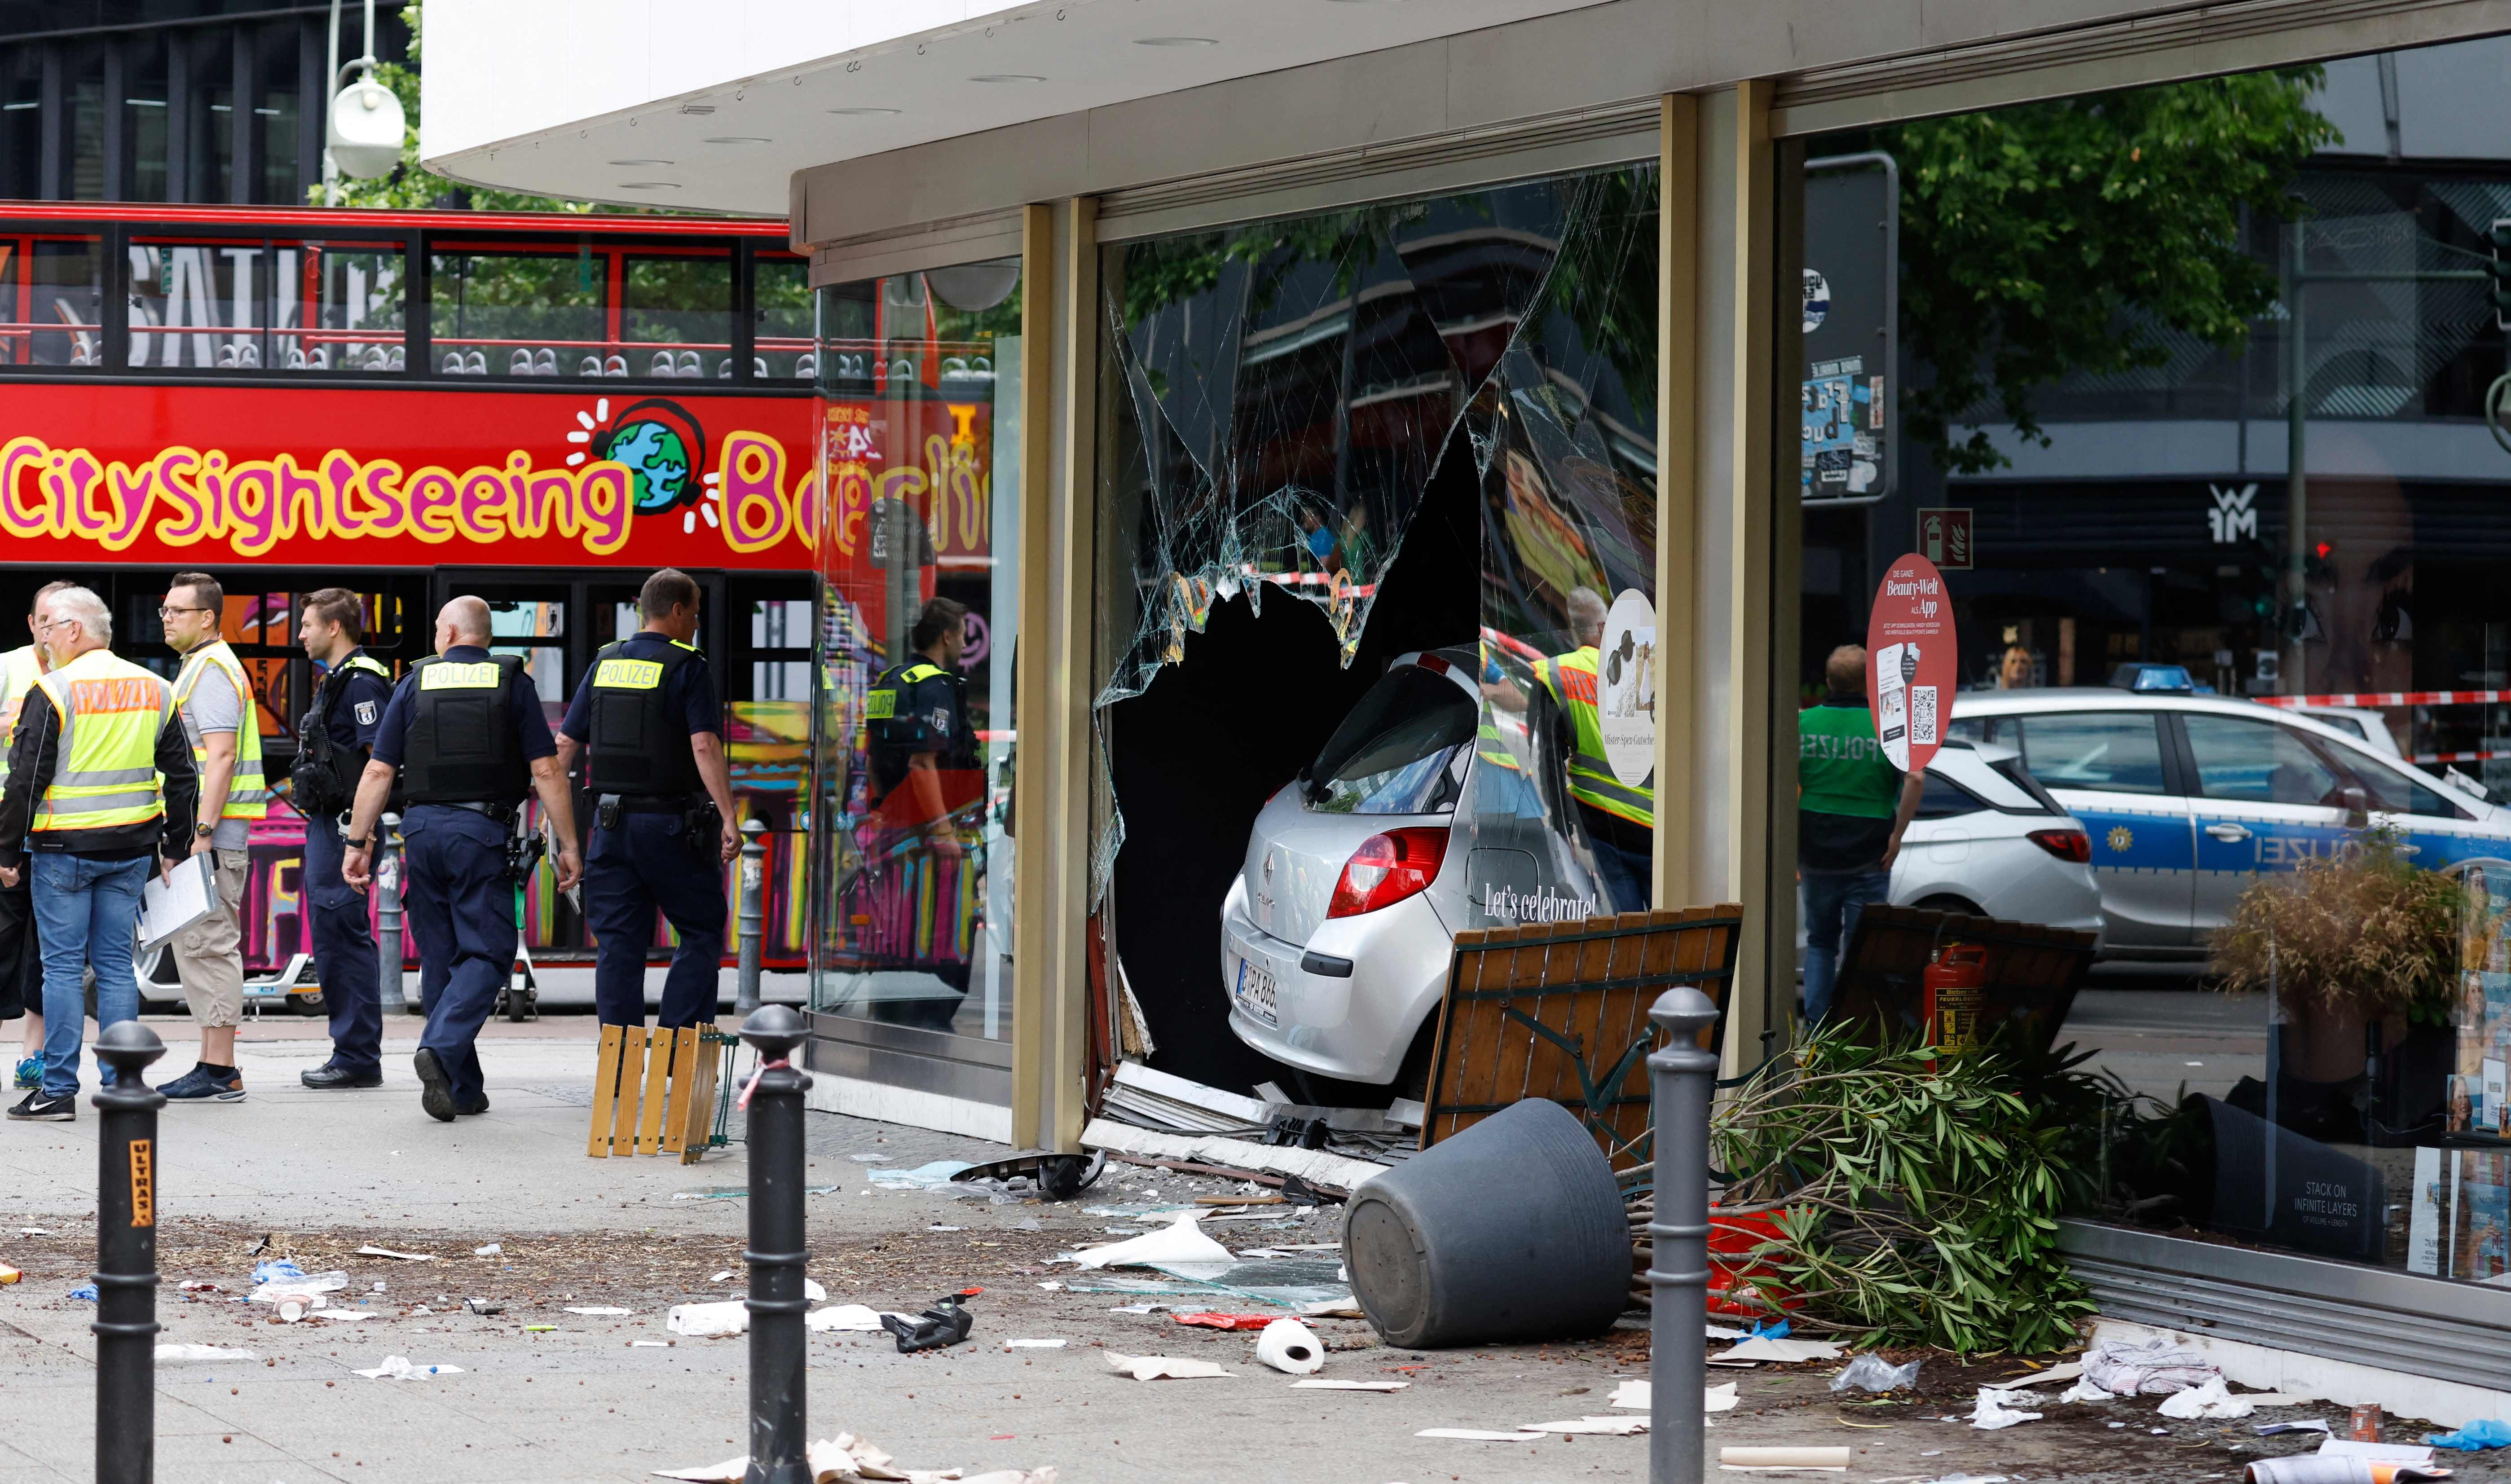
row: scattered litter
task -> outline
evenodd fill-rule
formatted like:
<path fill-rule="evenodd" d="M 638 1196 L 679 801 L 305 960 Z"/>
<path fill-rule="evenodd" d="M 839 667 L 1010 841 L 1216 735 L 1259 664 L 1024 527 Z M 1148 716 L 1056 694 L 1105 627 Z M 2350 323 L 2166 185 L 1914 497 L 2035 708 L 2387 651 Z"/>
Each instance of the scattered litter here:
<path fill-rule="evenodd" d="M 2450 1471 L 2425 1464 L 2390 1461 L 2384 1467 L 2360 1458 L 2321 1453 L 2257 1460 L 2248 1464 L 2244 1477 L 2251 1484 L 2401 1484 L 2448 1477 Z"/>
<path fill-rule="evenodd" d="M 2260 1437 L 2299 1432 L 2317 1432 L 2325 1435 L 2331 1430 L 2328 1423 L 2323 1420 L 2311 1419 L 2257 1425 L 2255 1430 Z M 2428 1437 L 2428 1441 L 2439 1441 Z"/>
<path fill-rule="evenodd" d="M 1968 1421 L 1975 1429 L 1994 1430 L 2040 1419 L 2041 1412 L 2021 1410 L 2018 1404 L 2036 1401 L 2036 1397 L 2026 1391 L 1981 1387 L 1976 1397 L 1974 1411 Z"/>
<path fill-rule="evenodd" d="M 1346 1297 L 1300 1305 L 1296 1315 L 1303 1318 L 1330 1317 L 1365 1318 L 1366 1314 L 1354 1298 Z"/>
<path fill-rule="evenodd" d="M 292 1260 L 283 1258 L 256 1263 L 251 1281 L 256 1285 L 271 1282 L 303 1279 L 310 1276 Z"/>
<path fill-rule="evenodd" d="M 667 1314 L 667 1327 L 671 1332 L 693 1338 L 708 1338 L 741 1334 L 747 1332 L 749 1315 L 746 1302 L 737 1300 L 711 1303 L 674 1306 Z"/>
<path fill-rule="evenodd" d="M 1168 1306 L 1158 1303 L 1147 1302 L 1112 1308 L 1107 1312 L 1143 1315 L 1166 1309 Z"/>
<path fill-rule="evenodd" d="M 1320 1378 L 1310 1378 L 1293 1382 L 1292 1388 L 1352 1391 L 1390 1392 L 1408 1388 L 1410 1383 L 1399 1382 L 1361 1381 Z"/>
<path fill-rule="evenodd" d="M 2496 1420 L 2485 1420 L 2470 1423 L 2455 1431 L 2444 1434 L 2426 1434 L 2423 1443 L 2436 1447 L 2463 1451 L 2481 1451 L 2511 1446 L 2511 1425 Z"/>
<path fill-rule="evenodd" d="M 1065 1289 L 1066 1285 L 1059 1281 L 1039 1281 L 1035 1286 L 1042 1291 L 1062 1291 Z"/>
<path fill-rule="evenodd" d="M 323 1295 L 343 1290 L 347 1287 L 348 1277 L 345 1271 L 334 1270 L 313 1275 L 305 1274 L 289 1262 L 285 1266 L 293 1275 L 276 1275 L 265 1281 L 260 1274 L 278 1265 L 264 1264 L 256 1269 L 256 1285 L 248 1296 L 252 1302 L 277 1303 L 289 1298 L 315 1299 Z"/>
<path fill-rule="evenodd" d="M 177 1285 L 179 1292 L 221 1292 L 220 1285 L 207 1280 L 184 1280 Z"/>
<path fill-rule="evenodd" d="M 733 1269 L 724 1269 L 716 1272 L 708 1279 L 710 1283 L 726 1281 L 736 1275 Z"/>
<path fill-rule="evenodd" d="M 851 1332 L 879 1332 L 882 1328 L 881 1315 L 867 1306 L 856 1304 L 831 1306 L 806 1314 L 806 1327 L 813 1332 L 846 1331 Z"/>
<path fill-rule="evenodd" d="M 630 1314 L 634 1311 L 626 1308 L 603 1306 L 585 1306 L 581 1307 L 567 1307 L 563 1311 L 575 1314 L 589 1316 L 622 1316 Z"/>
<path fill-rule="evenodd" d="M 1416 1431 L 1416 1437 L 1497 1442 L 1531 1442 L 1541 1440 L 1545 1434 L 1533 1431 L 1501 1431 L 1483 1429 L 1441 1427 L 1431 1427 Z"/>
<path fill-rule="evenodd" d="M 1003 1347 L 1007 1349 L 1022 1349 L 1025 1348 L 1042 1349 L 1066 1347 L 1068 1341 L 1061 1338 L 1013 1338 L 1004 1340 Z"/>
<path fill-rule="evenodd" d="M 892 1156 L 884 1153 L 869 1152 L 853 1152 L 847 1156 L 855 1162 L 865 1164 L 881 1164 L 890 1162 Z"/>
<path fill-rule="evenodd" d="M 630 1342 L 631 1347 L 670 1347 L 671 1342 L 652 1340 L 636 1340 Z"/>
<path fill-rule="evenodd" d="M 2173 1345 L 2168 1339 L 2158 1337 L 2138 1345 L 2115 1339 L 2103 1341 L 2087 1353 L 2083 1362 L 2083 1376 L 2113 1396 L 2167 1395 L 2194 1386 L 2220 1375 L 2220 1369 L 2197 1350 Z"/>
<path fill-rule="evenodd" d="M 426 1379 L 440 1376 L 463 1374 L 462 1367 L 438 1364 L 415 1366 L 406 1357 L 394 1355 L 385 1357 L 378 1367 L 370 1370 L 359 1370 L 353 1373 L 366 1378 L 400 1380 Z"/>
<path fill-rule="evenodd" d="M 1212 1362 L 1162 1356 L 1131 1356 L 1108 1350 L 1103 1353 L 1112 1369 L 1139 1381 L 1165 1379 L 1196 1379 L 1229 1377 L 1234 1374 Z"/>
<path fill-rule="evenodd" d="M 369 1244 L 357 1249 L 353 1255 L 384 1258 L 401 1261 L 423 1262 L 436 1260 L 436 1255 L 400 1252 Z"/>
<path fill-rule="evenodd" d="M 828 1296 L 825 1287 L 816 1280 L 805 1276 L 803 1280 L 804 1297 L 806 1301 L 816 1303 L 826 1303 Z"/>
<path fill-rule="evenodd" d="M 1197 1312 L 1175 1315 L 1178 1324 L 1228 1331 L 1235 1330 L 1261 1331 L 1274 1322 L 1278 1316 L 1270 1315 Z M 1147 1305 L 1135 1311 L 1144 1311 L 1161 1306 Z"/>
<path fill-rule="evenodd" d="M 2236 1420 L 2249 1417 L 2256 1408 L 2250 1398 L 2230 1395 L 2223 1379 L 2218 1374 L 2200 1385 L 2178 1391 L 2164 1399 L 2158 1409 L 2159 1415 L 2176 1420 Z"/>
<path fill-rule="evenodd" d="M 1081 1268 L 1099 1269 L 1113 1267 L 1163 1267 L 1175 1264 L 1231 1264 L 1234 1260 L 1226 1250 L 1198 1228 L 1196 1213 L 1189 1212 L 1178 1216 L 1171 1226 L 1131 1239 L 1080 1252 L 1073 1259 Z"/>
<path fill-rule="evenodd" d="M 944 1297 L 918 1316 L 885 1312 L 880 1317 L 881 1326 L 895 1337 L 898 1350 L 902 1354 L 932 1348 L 943 1348 L 964 1342 L 973 1329 L 974 1315 L 963 1306 L 961 1294 Z"/>
<path fill-rule="evenodd" d="M 5 1264 L 0 1264 L 0 1285 L 15 1284 L 22 1279 L 22 1271 Z"/>
<path fill-rule="evenodd" d="M 2076 1380 L 2084 1373 L 2081 1362 L 2068 1362 L 2033 1372 L 2027 1377 L 2017 1378 L 2031 1386 L 2036 1386 Z"/>
<path fill-rule="evenodd" d="M 2427 1445 L 2390 1444 L 2331 1437 L 2325 1440 L 2318 1451 L 2318 1455 L 2358 1459 L 2373 1463 L 2401 1464 L 2428 1467 L 2434 1463 L 2434 1448 Z"/>
<path fill-rule="evenodd" d="M 1727 1446 L 1720 1449 L 1720 1468 L 1744 1471 L 1801 1469 L 1845 1472 L 1849 1464 L 1850 1449 L 1844 1446 Z"/>
<path fill-rule="evenodd" d="M 464 1307 L 470 1311 L 479 1315 L 494 1315 L 503 1311 L 504 1305 L 500 1302 L 479 1297 L 466 1299 Z"/>
<path fill-rule="evenodd" d="M 155 1359 L 160 1362 L 193 1360 L 252 1360 L 257 1358 L 254 1352 L 201 1344 L 161 1344 L 155 1347 Z"/>
<path fill-rule="evenodd" d="M 72 1288 L 65 1297 L 69 1299 L 90 1302 L 99 1302 L 97 1286 L 93 1282 Z"/>
<path fill-rule="evenodd" d="M 337 1308 L 321 1308 L 305 1316 L 310 1319 L 342 1322 L 358 1322 L 381 1316 L 364 1310 Z"/>
<path fill-rule="evenodd" d="M 473 1253 L 474 1257 L 483 1257 L 502 1255 L 502 1243 L 492 1242 L 475 1248 Z"/>
<path fill-rule="evenodd" d="M 898 1468 L 892 1456 L 855 1434 L 841 1433 L 832 1439 L 813 1440 L 806 1445 L 806 1477 L 825 1481 L 958 1479 L 958 1469 L 939 1473 Z M 748 1476 L 749 1461 L 746 1455 L 713 1465 L 677 1470 L 654 1470 L 654 1476 L 697 1484 L 739 1484 Z M 961 1484 L 1056 1484 L 1058 1470 L 1050 1466 L 1035 1469 L 1001 1469 L 964 1478 Z"/>
<path fill-rule="evenodd" d="M 929 1225 L 927 1230 L 934 1232 L 964 1232 L 967 1229 L 960 1226 L 945 1225 Z"/>
<path fill-rule="evenodd" d="M 2088 1377 L 2079 1376 L 2071 1386 L 2058 1398 L 2061 1403 L 2102 1403 L 2118 1399 L 2113 1394 L 2105 1390 Z"/>
<path fill-rule="evenodd" d="M 556 1332 L 558 1327 L 552 1324 L 532 1324 L 523 1326 L 523 1333 L 547 1333 Z"/>
<path fill-rule="evenodd" d="M 1852 1389 L 1880 1393 L 1913 1386 L 1919 1373 L 1921 1362 L 1916 1359 L 1897 1367 L 1889 1364 L 1878 1354 L 1868 1352 L 1857 1355 L 1830 1384 L 1830 1389 L 1835 1393 Z"/>
<path fill-rule="evenodd" d="M 1748 1337 L 1748 1331 L 1707 1322 L 1705 1326 L 1706 1339 L 1719 1340 L 1739 1341 Z"/>
<path fill-rule="evenodd" d="M 1544 1433 L 1570 1435 L 1636 1435 L 1649 1430 L 1649 1419 L 1638 1417 L 1586 1417 L 1580 1419 L 1526 1425 L 1522 1430 Z"/>
<path fill-rule="evenodd" d="M 1765 1335 L 1747 1339 L 1711 1359 L 1722 1361 L 1760 1361 L 1789 1364 L 1840 1358 L 1845 1352 L 1841 1346 L 1829 1342 L 1772 1338 Z"/>
<path fill-rule="evenodd" d="M 1263 1330 L 1256 1345 L 1256 1357 L 1258 1362 L 1288 1374 L 1306 1375 L 1323 1369 L 1325 1348 L 1314 1333 L 1296 1319 L 1282 1318 L 1274 1321 Z"/>
<path fill-rule="evenodd" d="M 674 1192 L 671 1198 L 676 1200 L 736 1199 L 747 1198 L 750 1192 L 746 1187 L 715 1187 Z M 839 1189 L 836 1185 L 818 1185 L 803 1187 L 804 1195 L 824 1195 L 837 1193 Z"/>
<path fill-rule="evenodd" d="M 872 1186 L 880 1188 L 937 1190 L 949 1186 L 952 1176 L 973 1167 L 969 1162 L 945 1159 L 934 1161 L 912 1169 L 873 1168 L 867 1173 Z"/>
<path fill-rule="evenodd" d="M 30 1236 L 45 1236 L 53 1234 L 48 1229 L 30 1227 L 19 1229 L 19 1234 Z"/>
<path fill-rule="evenodd" d="M 1640 1411 L 1652 1411 L 1652 1383 L 1642 1378 L 1619 1381 L 1606 1405 L 1611 1408 Z M 1704 1388 L 1703 1413 L 1716 1413 L 1733 1410 L 1737 1404 L 1737 1385 L 1731 1382 Z"/>
<path fill-rule="evenodd" d="M 378 1294 L 385 1293 L 387 1289 L 387 1283 L 382 1280 L 375 1280 L 371 1286 L 371 1292 Z"/>
<path fill-rule="evenodd" d="M 1716 1413 L 1735 1410 L 1738 1400 L 1737 1386 L 1735 1383 L 1727 1383 L 1715 1386 L 1706 1387 L 1704 1398 L 1704 1413 Z"/>

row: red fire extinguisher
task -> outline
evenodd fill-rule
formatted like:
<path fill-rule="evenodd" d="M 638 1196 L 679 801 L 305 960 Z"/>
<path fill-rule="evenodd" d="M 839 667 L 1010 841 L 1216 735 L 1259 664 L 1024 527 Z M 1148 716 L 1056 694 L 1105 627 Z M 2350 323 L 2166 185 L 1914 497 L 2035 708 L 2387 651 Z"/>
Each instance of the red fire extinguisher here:
<path fill-rule="evenodd" d="M 1986 949 L 1980 945 L 1957 943 L 1939 948 L 1922 973 L 1922 1012 L 1929 1040 L 1943 1053 L 1959 1053 L 1973 1049 L 1979 1037 L 1979 1018 L 1984 993 Z"/>

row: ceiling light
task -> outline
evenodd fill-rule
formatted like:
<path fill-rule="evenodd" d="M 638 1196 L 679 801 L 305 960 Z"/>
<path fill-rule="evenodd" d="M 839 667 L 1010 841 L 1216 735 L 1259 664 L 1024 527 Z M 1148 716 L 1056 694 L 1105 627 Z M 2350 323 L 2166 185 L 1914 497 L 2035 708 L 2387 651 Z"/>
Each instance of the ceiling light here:
<path fill-rule="evenodd" d="M 1024 74 L 985 74 L 972 77 L 968 80 L 973 82 L 989 84 L 1008 83 L 1038 83 L 1046 80 L 1043 76 Z"/>
<path fill-rule="evenodd" d="M 704 142 L 711 144 L 729 145 L 772 142 L 771 138 L 764 137 L 713 137 L 705 138 Z"/>
<path fill-rule="evenodd" d="M 855 107 L 842 107 L 827 110 L 830 114 L 843 116 L 886 116 L 899 114 L 902 110 L 889 107 L 857 106 Z"/>
<path fill-rule="evenodd" d="M 1136 39 L 1135 45 L 1149 47 L 1177 48 L 1210 46 L 1218 44 L 1217 38 L 1193 36 L 1155 36 Z"/>
<path fill-rule="evenodd" d="M 613 167 L 666 167 L 674 165 L 674 161 L 662 159 L 619 159 L 606 162 Z"/>
<path fill-rule="evenodd" d="M 622 182 L 620 188 L 631 190 L 664 190 L 680 188 L 677 182 L 664 181 L 633 181 Z"/>

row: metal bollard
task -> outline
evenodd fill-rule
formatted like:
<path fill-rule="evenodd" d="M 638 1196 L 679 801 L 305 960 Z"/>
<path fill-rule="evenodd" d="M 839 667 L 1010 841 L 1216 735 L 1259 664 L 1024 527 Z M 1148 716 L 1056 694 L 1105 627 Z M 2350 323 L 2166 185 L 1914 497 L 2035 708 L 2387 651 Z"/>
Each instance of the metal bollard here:
<path fill-rule="evenodd" d="M 381 816 L 376 829 L 376 855 L 372 875 L 377 903 L 377 939 L 380 1010 L 386 1017 L 406 1013 L 409 1007 L 405 994 L 404 922 L 401 841 L 398 831 L 402 816 L 389 811 Z"/>
<path fill-rule="evenodd" d="M 1652 1248 L 1647 1277 L 1651 1298 L 1651 1413 L 1649 1474 L 1650 1484 L 1699 1484 L 1704 1475 L 1705 1318 L 1708 1282 L 1708 1119 L 1719 1057 L 1696 1046 L 1696 1035 L 1717 1023 L 1717 1005 L 1695 986 L 1677 986 L 1658 997 L 1649 1016 L 1671 1042 L 1648 1057 L 1653 1105 L 1654 1215 L 1647 1229 Z"/>
<path fill-rule="evenodd" d="M 759 1007 L 763 927 L 763 824 L 755 818 L 745 820 L 740 827 L 745 838 L 739 853 L 739 907 L 737 917 L 738 946 L 736 1013 L 746 1016 Z"/>
<path fill-rule="evenodd" d="M 158 1035 L 135 1020 L 105 1028 L 95 1044 L 98 1060 L 113 1070 L 116 1081 L 92 1097 L 101 1115 L 97 1218 L 98 1263 L 93 1277 L 98 1296 L 98 1318 L 90 1326 L 97 1338 L 96 1395 L 96 1478 L 125 1484 L 148 1484 L 154 1467 L 154 1405 L 155 1290 L 158 1284 L 155 1219 L 157 1112 L 168 1100 L 141 1080 L 141 1073 L 166 1051 Z"/>
<path fill-rule="evenodd" d="M 749 1216 L 750 1403 L 750 1450 L 745 1484 L 810 1484 L 813 1474 L 806 1458 L 805 1420 L 807 1380 L 804 1207 L 803 1092 L 811 1078 L 788 1062 L 807 1035 L 801 1016 L 787 1005 L 758 1008 L 744 1021 L 740 1035 L 756 1050 L 763 1068 L 748 1095 Z"/>

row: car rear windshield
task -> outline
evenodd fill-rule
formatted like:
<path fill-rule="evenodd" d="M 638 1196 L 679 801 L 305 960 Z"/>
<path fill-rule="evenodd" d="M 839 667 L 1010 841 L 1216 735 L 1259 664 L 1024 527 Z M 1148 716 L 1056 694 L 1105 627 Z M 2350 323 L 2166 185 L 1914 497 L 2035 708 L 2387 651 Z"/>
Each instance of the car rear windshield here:
<path fill-rule="evenodd" d="M 1321 812 L 1374 814 L 1416 814 L 1452 811 L 1477 725 L 1478 708 L 1453 682 L 1409 664 L 1390 673 L 1371 689 L 1337 728 L 1309 771 L 1306 795 L 1308 808 Z"/>

